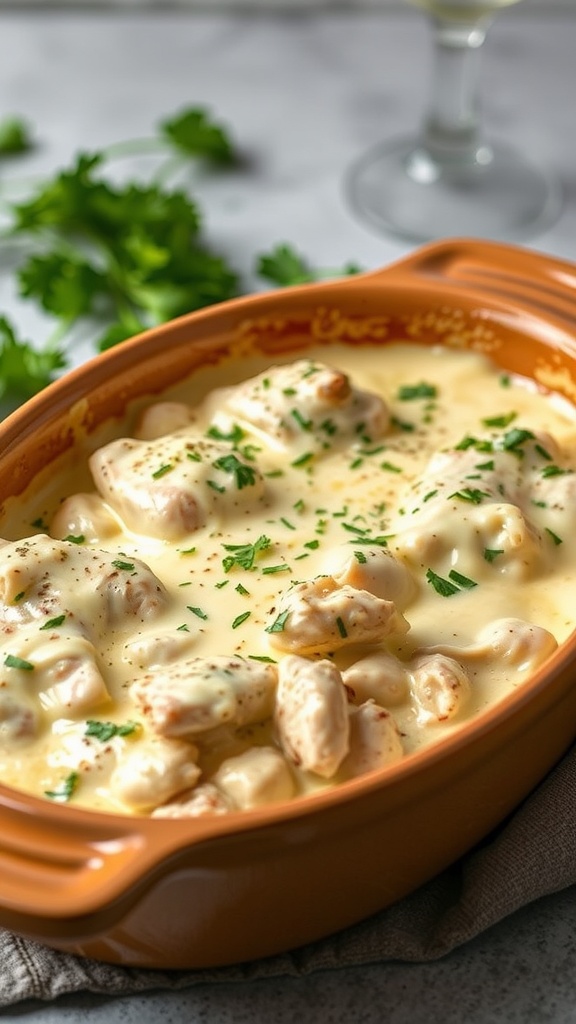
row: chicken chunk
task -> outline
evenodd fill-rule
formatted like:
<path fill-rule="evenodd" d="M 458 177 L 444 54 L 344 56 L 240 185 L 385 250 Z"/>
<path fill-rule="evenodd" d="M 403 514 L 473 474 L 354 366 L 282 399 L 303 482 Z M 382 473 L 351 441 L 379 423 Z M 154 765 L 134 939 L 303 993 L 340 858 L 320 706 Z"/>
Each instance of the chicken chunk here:
<path fill-rule="evenodd" d="M 50 524 L 50 531 L 53 537 L 65 540 L 71 537 L 84 539 L 89 544 L 99 544 L 121 533 L 120 524 L 112 512 L 97 495 L 80 493 L 66 498 L 61 504 Z"/>
<path fill-rule="evenodd" d="M 370 699 L 359 706 L 350 709 L 350 750 L 342 765 L 342 772 L 345 777 L 355 777 L 370 771 L 384 768 L 400 760 L 404 755 L 401 736 L 393 716 L 386 710 Z"/>
<path fill-rule="evenodd" d="M 461 661 L 490 660 L 501 660 L 507 662 L 520 672 L 531 672 L 540 666 L 558 647 L 558 643 L 553 635 L 546 629 L 518 618 L 508 617 L 495 620 L 482 628 L 473 643 L 461 646 L 442 644 L 426 648 L 427 652 L 434 653 L 438 652 L 456 658 Z"/>
<path fill-rule="evenodd" d="M 186 741 L 155 737 L 148 740 L 144 740 L 123 751 L 111 775 L 109 786 L 111 792 L 116 799 L 137 811 L 146 812 L 194 786 L 200 775 L 200 769 L 196 763 L 197 749 Z"/>
<path fill-rule="evenodd" d="M 185 403 L 173 401 L 161 401 L 153 404 L 142 412 L 136 425 L 135 434 L 138 439 L 145 440 L 154 440 L 161 437 L 189 427 L 197 420 L 197 416 L 193 409 Z"/>
<path fill-rule="evenodd" d="M 409 676 L 406 668 L 400 660 L 386 650 L 375 651 L 356 661 L 342 671 L 342 677 L 353 702 L 357 705 L 372 698 L 377 704 L 386 708 L 400 704 L 406 701 L 409 695 Z"/>
<path fill-rule="evenodd" d="M 351 551 L 349 544 L 332 550 L 325 566 L 326 571 L 341 586 L 345 585 L 367 591 L 379 598 L 393 602 L 398 610 L 403 612 L 416 595 L 417 589 L 415 581 L 408 568 L 389 551 L 380 547 L 371 548 L 367 546 L 360 549 Z"/>
<path fill-rule="evenodd" d="M 345 646 L 358 643 L 377 642 L 392 634 L 404 634 L 410 627 L 393 602 L 381 599 L 368 592 L 346 585 L 339 585 L 332 576 L 320 576 L 313 580 L 300 583 L 285 591 L 274 614 L 274 619 L 267 628 L 271 645 L 281 650 L 299 654 L 326 653 L 335 651 Z"/>
<path fill-rule="evenodd" d="M 155 808 L 150 815 L 155 818 L 183 818 L 212 817 L 227 814 L 233 809 L 232 803 L 214 784 L 207 782 L 200 784 L 190 791 L 180 795 L 178 799 L 170 801 Z"/>
<path fill-rule="evenodd" d="M 290 364 L 272 367 L 263 373 L 239 385 L 217 394 L 219 412 L 214 418 L 214 424 L 225 430 L 234 422 L 247 425 L 271 446 L 279 449 L 310 450 L 320 453 L 335 445 L 347 444 L 356 439 L 360 430 L 372 440 L 382 437 L 388 430 L 390 419 L 389 411 L 381 398 L 377 395 L 354 388 L 346 374 L 331 367 L 304 359 Z"/>
<path fill-rule="evenodd" d="M 419 723 L 425 725 L 438 722 L 443 722 L 453 718 L 464 708 L 469 699 L 471 692 L 470 680 L 463 666 L 456 660 L 443 654 L 423 654 L 413 660 L 410 665 L 411 690 L 417 710 L 417 719 Z"/>
<path fill-rule="evenodd" d="M 39 699 L 44 709 L 60 715 L 81 715 L 109 701 L 110 696 L 98 662 L 98 656 L 93 644 L 83 636 L 56 637 L 54 642 L 48 641 L 35 650 L 31 650 L 29 655 L 34 665 L 34 680 L 39 692 Z"/>
<path fill-rule="evenodd" d="M 277 675 L 276 665 L 218 656 L 213 658 L 198 658 L 158 667 L 155 671 L 135 680 L 130 687 L 131 696 L 157 734 L 169 737 L 198 735 L 225 723 L 232 723 L 239 727 L 265 719 L 272 714 Z"/>
<path fill-rule="evenodd" d="M 227 758 L 221 765 L 213 777 L 213 783 L 239 809 L 249 809 L 280 801 L 291 799 L 295 793 L 295 782 L 287 762 L 278 749 L 269 746 L 261 747 L 257 746 L 247 750 L 234 757 Z"/>
<path fill-rule="evenodd" d="M 280 661 L 278 689 L 276 698 L 275 723 L 281 746 L 288 758 L 296 765 L 327 780 L 335 774 L 349 749 L 349 720 L 346 690 L 339 672 L 335 665 L 327 660 L 312 661 L 291 654 Z"/>
<path fill-rule="evenodd" d="M 124 645 L 122 659 L 127 665 L 133 665 L 139 669 L 147 669 L 168 664 L 186 655 L 195 642 L 195 637 L 192 633 L 176 629 L 172 632 L 162 633 L 141 634 Z"/>
<path fill-rule="evenodd" d="M 5 749 L 33 741 L 39 733 L 41 712 L 37 704 L 30 695 L 23 693 L 20 687 L 7 685 L 6 680 L 0 679 L 0 749 Z"/>
<path fill-rule="evenodd" d="M 127 560 L 105 551 L 85 548 L 77 543 L 55 540 L 44 535 L 36 535 L 23 541 L 17 541 L 0 548 L 0 624 L 7 633 L 13 626 L 36 622 L 41 630 L 57 622 L 95 641 L 107 638 L 110 630 L 125 627 L 130 618 L 142 621 L 155 618 L 165 609 L 168 598 L 164 586 L 144 562 L 133 558 Z"/>
<path fill-rule="evenodd" d="M 97 450 L 88 461 L 98 491 L 129 529 L 135 532 L 166 540 L 178 540 L 199 529 L 209 517 L 219 512 L 224 515 L 233 515 L 254 505 L 264 494 L 264 480 L 252 463 L 238 456 L 229 446 L 200 438 L 193 438 L 187 431 L 149 441 L 143 441 L 127 438 L 117 440 Z"/>

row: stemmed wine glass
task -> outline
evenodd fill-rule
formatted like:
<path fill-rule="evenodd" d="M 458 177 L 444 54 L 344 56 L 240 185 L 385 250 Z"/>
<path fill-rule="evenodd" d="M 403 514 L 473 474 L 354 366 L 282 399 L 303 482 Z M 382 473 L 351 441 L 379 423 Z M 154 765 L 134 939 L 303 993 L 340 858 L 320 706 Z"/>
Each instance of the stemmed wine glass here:
<path fill-rule="evenodd" d="M 484 136 L 479 111 L 479 60 L 486 33 L 497 10 L 520 0 L 409 0 L 430 13 L 435 45 L 435 65 L 430 104 L 417 137 L 388 140 L 362 156 L 349 172 L 346 184 L 349 198 L 358 215 L 374 227 L 418 242 L 454 234 L 518 241 L 540 232 L 555 219 L 561 204 L 560 189 L 553 176 L 506 143 L 488 141 Z"/>

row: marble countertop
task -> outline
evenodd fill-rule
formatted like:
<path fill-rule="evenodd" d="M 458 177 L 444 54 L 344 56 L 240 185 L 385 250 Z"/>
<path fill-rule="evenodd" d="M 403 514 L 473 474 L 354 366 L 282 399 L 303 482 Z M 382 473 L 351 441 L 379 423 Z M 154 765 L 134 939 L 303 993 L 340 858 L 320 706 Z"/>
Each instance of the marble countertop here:
<path fill-rule="evenodd" d="M 366 268 L 379 267 L 410 252 L 413 244 L 373 233 L 355 218 L 344 197 L 343 182 L 346 169 L 369 145 L 418 124 L 425 100 L 430 60 L 428 26 L 419 12 L 298 11 L 292 14 L 210 14 L 179 10 L 83 10 L 0 10 L 0 116 L 20 113 L 33 124 L 39 147 L 25 163 L 25 175 L 45 174 L 67 164 L 76 152 L 147 135 L 159 120 L 189 104 L 205 105 L 230 126 L 248 158 L 243 171 L 214 180 L 204 177 L 194 183 L 209 240 L 237 266 L 247 290 L 259 286 L 254 274 L 255 256 L 285 240 L 297 248 L 316 266 L 329 268 L 353 261 Z M 405 1024 L 545 1024 L 576 1022 L 575 976 L 576 948 L 576 892 L 570 889 L 537 902 L 439 962 L 424 965 L 390 964 L 238 985 L 216 984 L 183 991 L 107 999 L 86 994 L 62 997 L 53 1004 L 24 1003 L 0 1012 L 3 1021 L 39 1024 L 85 1020 L 110 1024 L 204 1022 L 211 1024 L 308 1021 Z M 575 81 L 576 13 L 516 13 L 511 9 L 500 14 L 489 34 L 484 56 L 484 116 L 489 133 L 515 143 L 551 168 L 563 184 L 564 202 L 560 218 L 546 233 L 525 242 L 534 249 L 576 261 L 576 136 L 573 103 Z M 10 275 L 0 272 L 0 308 L 33 336 L 45 330 L 42 320 L 18 300 Z M 14 162 L 3 174 L 3 179 L 16 179 L 23 165 Z M 81 345 L 75 357 L 78 362 L 89 353 Z"/>

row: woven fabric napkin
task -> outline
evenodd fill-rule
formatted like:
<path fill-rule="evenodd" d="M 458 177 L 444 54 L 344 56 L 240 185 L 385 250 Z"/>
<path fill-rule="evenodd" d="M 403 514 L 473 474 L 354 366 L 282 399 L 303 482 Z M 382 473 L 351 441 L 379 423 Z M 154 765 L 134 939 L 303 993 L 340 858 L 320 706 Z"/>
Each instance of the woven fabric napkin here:
<path fill-rule="evenodd" d="M 118 967 L 50 950 L 0 930 L 0 1007 L 28 998 L 50 999 L 62 994 L 86 990 L 95 993 L 117 995 L 161 988 L 179 989 L 199 983 L 234 982 L 283 975 L 299 975 L 315 971 L 391 960 L 415 962 L 436 959 L 469 940 L 525 904 L 576 883 L 576 748 L 575 746 L 503 826 L 465 857 L 427 884 L 392 907 L 347 930 L 294 951 L 255 962 L 211 970 L 169 972 Z"/>

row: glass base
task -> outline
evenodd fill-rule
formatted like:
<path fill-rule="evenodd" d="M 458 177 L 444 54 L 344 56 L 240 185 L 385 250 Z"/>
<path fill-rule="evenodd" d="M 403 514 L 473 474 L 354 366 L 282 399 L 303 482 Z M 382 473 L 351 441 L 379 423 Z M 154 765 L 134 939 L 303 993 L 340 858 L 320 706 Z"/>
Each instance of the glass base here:
<path fill-rule="evenodd" d="M 514 149 L 503 144 L 479 147 L 473 161 L 436 161 L 426 150 L 410 139 L 400 139 L 377 147 L 363 156 L 350 170 L 346 183 L 346 190 L 353 208 L 362 219 L 381 233 L 391 233 L 416 241 L 427 241 L 452 235 L 470 236 L 509 241 L 521 241 L 545 230 L 557 218 L 561 204 L 561 191 L 556 181 Z"/>

